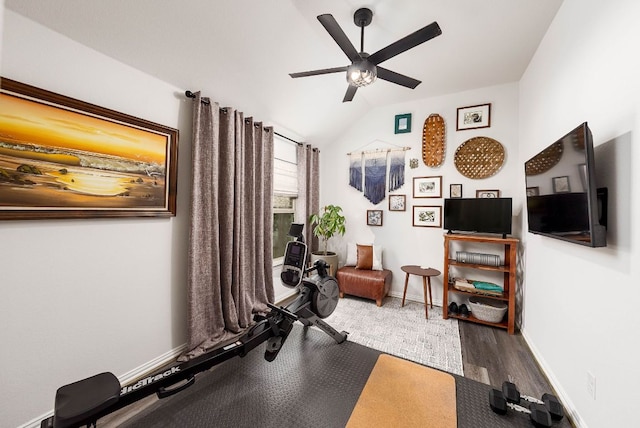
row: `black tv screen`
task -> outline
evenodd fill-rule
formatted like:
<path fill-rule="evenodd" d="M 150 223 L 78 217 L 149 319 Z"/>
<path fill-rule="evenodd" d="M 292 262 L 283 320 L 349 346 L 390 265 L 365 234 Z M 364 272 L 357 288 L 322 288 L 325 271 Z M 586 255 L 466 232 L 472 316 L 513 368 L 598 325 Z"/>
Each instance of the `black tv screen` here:
<path fill-rule="evenodd" d="M 606 246 L 606 191 L 596 189 L 595 176 L 595 165 L 592 135 L 587 123 L 584 122 L 525 162 L 528 228 L 529 232 L 592 247 Z"/>
<path fill-rule="evenodd" d="M 452 198 L 444 200 L 444 228 L 451 232 L 472 232 L 477 233 L 500 234 L 504 236 L 511 234 L 512 226 L 512 198 Z"/>

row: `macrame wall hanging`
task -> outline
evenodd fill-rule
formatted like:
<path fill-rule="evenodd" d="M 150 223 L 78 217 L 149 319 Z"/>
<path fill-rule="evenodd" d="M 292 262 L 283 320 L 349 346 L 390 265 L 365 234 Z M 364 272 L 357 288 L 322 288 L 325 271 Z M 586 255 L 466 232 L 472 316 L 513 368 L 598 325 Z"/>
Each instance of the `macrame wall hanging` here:
<path fill-rule="evenodd" d="M 404 185 L 405 171 L 405 156 L 404 151 L 391 151 L 389 154 L 389 192 L 395 191 Z"/>
<path fill-rule="evenodd" d="M 349 153 L 350 158 L 349 165 L 349 183 L 351 187 L 353 187 L 359 191 L 363 191 L 362 182 L 362 153 Z"/>
<path fill-rule="evenodd" d="M 403 147 L 396 149 L 381 149 L 369 151 L 364 151 L 348 153 L 349 157 L 349 185 L 354 188 L 362 192 L 365 197 L 374 205 L 385 199 L 387 191 L 391 192 L 396 190 L 403 186 L 405 181 L 405 151 L 411 149 L 408 147 Z"/>
<path fill-rule="evenodd" d="M 374 152 L 372 153 L 366 153 L 364 156 L 365 160 L 364 169 L 365 173 L 364 178 L 365 183 L 364 188 L 364 196 L 375 205 L 384 200 L 386 193 L 386 180 L 387 158 L 387 152 L 378 153 Z"/>

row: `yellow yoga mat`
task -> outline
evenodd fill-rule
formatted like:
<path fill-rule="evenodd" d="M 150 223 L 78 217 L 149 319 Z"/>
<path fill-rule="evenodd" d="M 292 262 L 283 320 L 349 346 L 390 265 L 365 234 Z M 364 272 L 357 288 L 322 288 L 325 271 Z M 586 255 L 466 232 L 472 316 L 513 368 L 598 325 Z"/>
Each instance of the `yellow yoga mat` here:
<path fill-rule="evenodd" d="M 455 378 L 449 374 L 385 354 L 381 353 L 364 387 L 347 424 L 348 428 L 393 427 L 431 427 L 444 428 L 457 426 Z"/>

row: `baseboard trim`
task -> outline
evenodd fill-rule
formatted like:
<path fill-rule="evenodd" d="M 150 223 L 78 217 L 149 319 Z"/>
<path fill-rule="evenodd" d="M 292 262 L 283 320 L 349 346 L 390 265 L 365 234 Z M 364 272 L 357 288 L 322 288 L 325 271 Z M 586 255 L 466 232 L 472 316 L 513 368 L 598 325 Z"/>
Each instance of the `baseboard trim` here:
<path fill-rule="evenodd" d="M 424 297 L 421 293 L 420 295 L 416 294 L 407 294 L 406 301 L 410 301 L 422 304 L 424 304 Z M 436 306 L 442 307 L 442 299 L 438 299 L 435 295 L 432 295 L 433 302 L 431 303 Z M 388 295 L 389 297 L 393 297 L 401 299 L 403 298 L 403 294 L 399 292 L 389 292 Z M 436 294 L 438 293 L 433 293 Z"/>
<path fill-rule="evenodd" d="M 172 349 L 148 362 L 118 377 L 121 385 L 126 385 L 151 374 L 158 369 L 174 360 L 179 356 L 186 351 L 187 347 L 186 343 Z"/>
<path fill-rule="evenodd" d="M 286 303 L 289 303 L 289 299 L 298 294 L 298 290 L 294 288 L 287 292 L 281 295 L 277 296 L 276 300 L 274 304 L 277 305 L 282 305 Z"/>
<path fill-rule="evenodd" d="M 129 384 L 153 373 L 165 365 L 173 361 L 187 349 L 187 345 L 186 343 L 170 350 L 165 353 L 118 377 L 121 385 Z M 54 415 L 53 408 L 52 410 L 35 418 L 28 422 L 18 427 L 19 428 L 39 428 L 41 424 L 41 421 Z"/>
<path fill-rule="evenodd" d="M 521 329 L 522 336 L 544 374 L 556 393 L 558 397 L 563 404 L 565 415 L 571 422 L 574 427 L 579 428 L 588 428 L 577 412 L 576 408 L 557 378 L 549 367 L 545 360 L 528 336 L 525 330 Z"/>

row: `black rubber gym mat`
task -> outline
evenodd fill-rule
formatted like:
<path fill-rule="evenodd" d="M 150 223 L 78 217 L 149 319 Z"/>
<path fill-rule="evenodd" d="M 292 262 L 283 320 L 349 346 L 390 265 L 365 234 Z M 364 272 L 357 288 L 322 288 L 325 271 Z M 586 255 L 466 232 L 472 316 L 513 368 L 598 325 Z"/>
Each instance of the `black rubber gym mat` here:
<path fill-rule="evenodd" d="M 276 360 L 270 363 L 263 359 L 264 345 L 255 349 L 243 358 L 234 358 L 198 376 L 195 385 L 175 395 L 157 402 L 122 425 L 127 428 L 156 427 L 253 427 L 277 428 L 298 427 L 344 427 L 373 368 L 380 352 L 348 341 L 338 344 L 320 330 L 304 328 L 296 324 Z M 456 383 L 458 427 L 490 428 L 531 427 L 528 415 L 513 412 L 501 417 L 493 413 L 488 404 L 490 386 L 454 375 Z M 571 427 L 566 418 L 559 423 L 554 423 L 554 427 Z M 397 427 L 402 426 L 402 421 L 398 421 Z"/>

